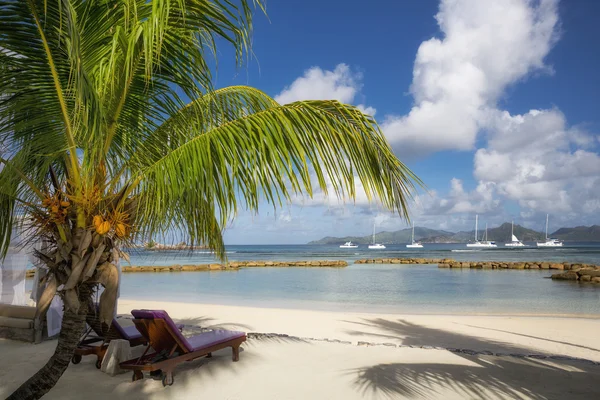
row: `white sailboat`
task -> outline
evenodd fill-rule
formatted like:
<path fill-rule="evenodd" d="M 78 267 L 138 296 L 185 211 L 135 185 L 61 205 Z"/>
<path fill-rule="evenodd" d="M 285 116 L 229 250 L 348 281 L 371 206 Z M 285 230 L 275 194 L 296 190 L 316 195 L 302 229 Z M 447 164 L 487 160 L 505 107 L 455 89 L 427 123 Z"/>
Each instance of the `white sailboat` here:
<path fill-rule="evenodd" d="M 528 246 L 524 244 L 514 235 L 514 221 L 512 221 L 511 224 L 511 242 L 509 242 L 505 243 L 505 246 L 508 247 L 524 247 Z"/>
<path fill-rule="evenodd" d="M 548 238 L 548 220 L 549 216 L 547 213 L 545 235 L 546 239 L 545 242 L 537 242 L 537 246 L 540 247 L 561 247 L 563 246 L 563 242 L 558 240 L 559 239 L 552 238 Z"/>
<path fill-rule="evenodd" d="M 412 227 L 411 244 L 407 244 L 406 247 L 409 248 L 423 248 L 423 245 L 419 242 L 415 242 L 414 237 L 414 223 L 413 221 Z"/>
<path fill-rule="evenodd" d="M 368 246 L 369 249 L 386 249 L 385 245 L 381 244 L 375 242 L 375 223 L 374 221 L 373 230 L 373 243 Z"/>
<path fill-rule="evenodd" d="M 349 241 L 347 242 L 346 242 L 342 245 L 338 246 L 341 248 L 346 248 L 353 249 L 358 248 L 358 245 L 354 244 L 350 241 Z"/>
<path fill-rule="evenodd" d="M 483 241 L 479 241 L 478 238 L 478 215 L 476 215 L 475 230 L 475 240 L 473 243 L 469 243 L 465 246 L 475 248 L 494 248 L 498 246 L 492 241 L 488 241 L 487 238 L 487 223 L 486 226 L 485 233 L 485 237 Z"/>

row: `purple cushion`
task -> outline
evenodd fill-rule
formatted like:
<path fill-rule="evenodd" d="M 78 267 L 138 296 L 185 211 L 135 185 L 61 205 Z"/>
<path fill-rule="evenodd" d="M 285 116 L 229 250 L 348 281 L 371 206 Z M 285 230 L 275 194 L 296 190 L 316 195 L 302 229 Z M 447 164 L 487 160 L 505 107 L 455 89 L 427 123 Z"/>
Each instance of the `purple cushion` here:
<path fill-rule="evenodd" d="M 119 325 L 116 321 L 117 320 L 113 320 L 113 325 L 119 330 L 121 334 L 124 339 L 130 341 L 132 340 L 141 338 L 142 336 L 135 326 L 131 326 L 123 327 Z"/>
<path fill-rule="evenodd" d="M 178 337 L 185 347 L 188 352 L 194 351 L 219 344 L 224 342 L 244 336 L 244 332 L 221 330 L 216 330 L 202 333 L 198 335 L 187 338 L 183 336 L 166 311 L 162 310 L 132 310 L 131 313 L 136 319 L 161 319 L 165 320 L 173 335 Z M 154 349 L 157 351 L 161 351 L 163 349 Z"/>
<path fill-rule="evenodd" d="M 112 327 L 118 336 L 116 336 L 129 341 L 141 338 L 142 336 L 135 326 L 123 327 L 119 324 L 117 319 L 113 317 L 112 323 Z M 98 331 L 99 327 L 94 324 L 93 328 L 95 332 L 99 337 L 103 336 L 103 331 Z M 98 303 L 94 303 L 94 308 L 96 317 L 99 313 L 99 307 Z M 114 339 L 114 334 L 107 333 L 108 337 Z"/>
<path fill-rule="evenodd" d="M 206 348 L 238 338 L 245 336 L 244 332 L 231 331 L 223 330 L 216 330 L 212 331 L 204 332 L 198 335 L 191 337 L 187 338 L 189 344 L 193 347 L 194 351 Z"/>

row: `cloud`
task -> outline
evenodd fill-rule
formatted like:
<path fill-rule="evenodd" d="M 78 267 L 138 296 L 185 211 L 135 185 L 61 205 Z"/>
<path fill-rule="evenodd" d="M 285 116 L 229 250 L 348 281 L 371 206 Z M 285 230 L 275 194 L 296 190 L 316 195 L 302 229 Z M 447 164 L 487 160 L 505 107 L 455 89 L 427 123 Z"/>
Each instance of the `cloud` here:
<path fill-rule="evenodd" d="M 595 215 L 600 209 L 600 157 L 597 153 L 598 138 L 577 127 L 570 127 L 563 113 L 558 109 L 536 110 L 513 115 L 499 108 L 498 103 L 509 86 L 516 84 L 535 72 L 552 73 L 552 69 L 543 61 L 559 37 L 558 0 L 509 0 L 498 2 L 486 2 L 475 0 L 442 0 L 436 18 L 443 38 L 433 38 L 422 43 L 417 52 L 410 91 L 415 101 L 413 108 L 404 116 L 387 116 L 381 126 L 399 156 L 415 156 L 443 150 L 475 150 L 473 177 L 478 181 L 476 189 L 467 193 L 463 188 L 461 180 L 454 178 L 446 195 L 433 192 L 431 196 L 421 198 L 419 213 L 421 218 L 445 215 L 467 216 L 476 213 L 505 218 L 509 216 L 504 207 L 507 202 L 514 202 L 519 206 L 521 219 L 537 220 L 545 213 L 559 214 L 554 220 L 567 222 L 588 222 L 585 216 Z M 484 132 L 483 141 L 476 141 Z M 484 143 L 476 150 L 476 143 Z"/>
<path fill-rule="evenodd" d="M 381 209 L 381 204 L 375 200 L 369 200 L 362 183 L 358 177 L 354 175 L 355 196 L 355 200 L 350 200 L 348 195 L 340 199 L 336 196 L 333 184 L 328 175 L 324 176 L 327 188 L 327 193 L 318 186 L 318 180 L 315 173 L 311 173 L 311 180 L 314 184 L 313 197 L 299 193 L 292 198 L 292 204 L 309 207 L 324 206 L 331 208 L 344 208 L 350 205 L 364 208 L 375 209 Z"/>
<path fill-rule="evenodd" d="M 480 182 L 474 190 L 469 192 L 465 191 L 462 180 L 454 177 L 450 182 L 450 190 L 446 196 L 439 196 L 436 191 L 429 192 L 429 195 L 420 195 L 417 199 L 417 215 L 432 216 L 439 216 L 453 214 L 481 214 L 497 212 L 501 207 L 501 201 L 495 196 L 496 190 L 495 184 L 491 182 Z"/>
<path fill-rule="evenodd" d="M 525 114 L 512 116 L 507 112 L 497 112 L 489 118 L 487 125 L 489 136 L 487 147 L 477 150 L 474 159 L 474 176 L 481 182 L 494 182 L 500 195 L 518 202 L 522 209 L 530 209 L 544 213 L 568 213 L 570 218 L 599 211 L 598 202 L 593 200 L 599 198 L 600 190 L 596 188 L 600 182 L 600 157 L 597 153 L 580 148 L 582 144 L 587 147 L 594 143 L 594 137 L 582 131 L 568 127 L 565 116 L 557 109 L 548 110 L 532 110 Z M 587 201 L 581 199 L 593 199 Z"/>
<path fill-rule="evenodd" d="M 332 71 L 324 70 L 319 67 L 312 67 L 305 71 L 303 76 L 299 77 L 289 86 L 285 88 L 282 92 L 275 96 L 275 100 L 281 104 L 286 104 L 297 101 L 304 100 L 337 100 L 343 103 L 352 104 L 362 88 L 362 74 L 352 71 L 348 64 L 340 63 Z M 362 104 L 356 106 L 362 111 L 371 115 L 375 115 L 377 109 Z"/>
<path fill-rule="evenodd" d="M 494 108 L 508 86 L 525 78 L 534 71 L 552 72 L 544 63 L 544 59 L 558 38 L 558 23 L 557 0 L 541 0 L 535 3 L 527 0 L 507 0 L 492 2 L 477 0 L 442 0 L 436 19 L 442 34 L 442 39 L 432 38 L 422 43 L 418 50 L 413 70 L 413 80 L 410 90 L 415 102 L 409 113 L 403 116 L 392 115 L 385 118 L 381 127 L 399 156 L 415 156 L 443 150 L 469 150 L 473 149 L 487 111 Z"/>

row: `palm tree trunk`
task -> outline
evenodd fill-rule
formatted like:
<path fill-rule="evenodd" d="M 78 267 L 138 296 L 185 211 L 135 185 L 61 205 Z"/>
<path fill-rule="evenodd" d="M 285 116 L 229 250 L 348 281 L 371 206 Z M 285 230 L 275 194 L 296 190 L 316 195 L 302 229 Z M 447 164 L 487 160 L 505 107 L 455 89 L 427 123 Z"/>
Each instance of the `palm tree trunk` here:
<path fill-rule="evenodd" d="M 87 305 L 91 296 L 92 290 L 88 285 L 81 285 L 79 289 L 79 299 L 81 305 L 76 313 L 70 310 L 65 310 L 57 345 L 54 354 L 49 360 L 38 372 L 19 387 L 7 400 L 12 400 L 39 399 L 49 391 L 57 382 L 67 368 L 73 355 L 79 341 L 84 331 L 88 309 Z"/>

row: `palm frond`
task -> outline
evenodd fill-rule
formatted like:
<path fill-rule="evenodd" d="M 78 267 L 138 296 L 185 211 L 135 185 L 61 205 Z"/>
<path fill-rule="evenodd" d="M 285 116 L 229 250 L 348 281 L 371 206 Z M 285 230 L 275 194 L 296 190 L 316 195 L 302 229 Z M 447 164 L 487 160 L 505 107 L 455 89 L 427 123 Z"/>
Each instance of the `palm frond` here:
<path fill-rule="evenodd" d="M 260 91 L 245 87 L 233 87 L 218 91 L 212 96 L 206 96 L 198 100 L 199 108 L 189 106 L 156 130 L 143 153 L 137 156 L 139 176 L 132 176 L 141 199 L 139 218 L 146 223 L 150 232 L 169 230 L 175 214 L 180 223 L 189 227 L 188 238 L 201 236 L 201 228 L 191 211 L 202 204 L 209 209 L 216 203 L 215 211 L 222 227 L 234 215 L 238 207 L 238 196 L 247 209 L 257 210 L 262 198 L 276 206 L 291 200 L 293 194 L 303 192 L 312 195 L 315 184 L 327 193 L 331 186 L 334 196 L 353 199 L 356 195 L 355 176 L 360 180 L 368 197 L 377 198 L 387 207 L 407 217 L 407 204 L 418 178 L 395 157 L 375 121 L 354 107 L 334 101 L 303 101 L 281 106 Z"/>

